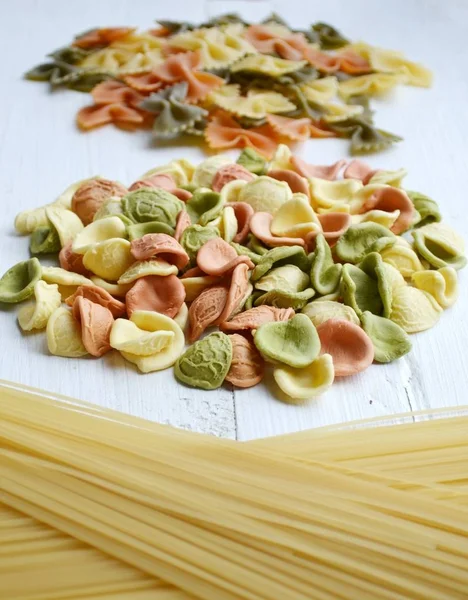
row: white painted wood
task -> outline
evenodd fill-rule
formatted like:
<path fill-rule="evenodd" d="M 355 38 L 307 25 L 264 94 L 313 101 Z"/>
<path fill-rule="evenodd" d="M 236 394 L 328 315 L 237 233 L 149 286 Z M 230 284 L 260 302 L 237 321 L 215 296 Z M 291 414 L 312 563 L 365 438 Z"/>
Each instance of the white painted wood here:
<path fill-rule="evenodd" d="M 376 104 L 378 125 L 405 136 L 405 141 L 395 149 L 371 158 L 372 165 L 393 168 L 404 166 L 409 169 L 408 186 L 424 192 L 438 200 L 446 220 L 468 238 L 468 220 L 463 189 L 468 176 L 467 52 L 464 34 L 468 24 L 468 7 L 464 1 L 398 0 L 386 4 L 360 0 L 332 0 L 320 4 L 295 0 L 272 2 L 180 0 L 167 3 L 138 0 L 71 0 L 65 4 L 50 0 L 27 0 L 0 5 L 0 20 L 3 26 L 0 49 L 3 58 L 0 133 L 0 272 L 27 256 L 27 240 L 14 234 L 13 219 L 17 211 L 51 201 L 69 182 L 97 173 L 129 183 L 151 167 L 184 155 L 196 162 L 205 156 L 198 147 L 180 148 L 173 144 L 151 149 L 147 132 L 129 134 L 109 127 L 89 134 L 80 134 L 73 124 L 77 108 L 89 103 L 89 95 L 63 91 L 50 94 L 45 86 L 21 80 L 22 72 L 41 61 L 45 53 L 68 42 L 75 33 L 99 24 L 148 26 L 156 17 L 199 21 L 219 13 L 237 10 L 252 21 L 265 17 L 271 7 L 298 28 L 318 20 L 331 22 L 353 38 L 400 49 L 434 69 L 436 79 L 433 89 L 400 88 L 391 99 Z M 15 309 L 0 312 L 0 377 L 79 397 L 162 422 L 224 436 L 250 439 L 360 418 L 391 414 L 417 408 L 459 405 L 466 402 L 467 366 L 465 351 L 468 329 L 466 313 L 468 287 L 466 274 L 460 274 L 461 298 L 455 307 L 444 314 L 437 328 L 413 337 L 414 348 L 411 354 L 394 365 L 374 366 L 359 376 L 336 382 L 328 394 L 304 406 L 293 406 L 274 399 L 268 385 L 234 393 L 228 389 L 206 393 L 177 385 L 170 371 L 143 376 L 114 353 L 100 360 L 72 360 L 49 357 L 43 334 L 21 335 L 14 317 Z M 297 149 L 308 161 L 325 164 L 347 154 L 347 141 L 318 140 Z"/>

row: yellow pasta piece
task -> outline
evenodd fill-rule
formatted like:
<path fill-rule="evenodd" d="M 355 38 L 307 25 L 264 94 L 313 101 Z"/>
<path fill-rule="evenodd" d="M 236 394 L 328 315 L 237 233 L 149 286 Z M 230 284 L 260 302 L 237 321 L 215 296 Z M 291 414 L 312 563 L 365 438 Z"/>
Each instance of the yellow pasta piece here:
<path fill-rule="evenodd" d="M 174 320 L 179 326 L 184 333 L 188 322 L 188 307 L 186 303 L 184 302 L 181 306 L 178 313 L 177 314 L 174 318 Z"/>
<path fill-rule="evenodd" d="M 357 325 L 360 325 L 360 321 L 356 313 L 353 308 L 336 301 L 319 299 L 321 300 L 311 302 L 304 307 L 301 312 L 307 315 L 316 327 L 331 319 L 340 319 L 349 321 Z"/>
<path fill-rule="evenodd" d="M 234 180 L 224 185 L 220 193 L 223 204 L 239 201 L 242 188 L 247 184 L 247 181 L 239 179 L 240 180 Z"/>
<path fill-rule="evenodd" d="M 255 72 L 275 77 L 279 77 L 298 70 L 306 65 L 308 61 L 291 61 L 267 55 L 258 54 L 254 54 L 245 57 L 235 63 L 231 68 L 232 72 L 246 71 Z"/>
<path fill-rule="evenodd" d="M 162 314 L 151 311 L 134 311 L 131 316 L 130 321 L 134 324 L 141 330 L 148 332 L 171 332 L 173 336 L 161 350 L 148 356 L 140 356 L 130 352 L 122 351 L 122 356 L 127 360 L 135 364 L 141 372 L 146 373 L 165 369 L 173 365 L 183 352 L 185 344 L 185 339 L 184 334 L 180 326 L 172 319 Z"/>
<path fill-rule="evenodd" d="M 350 179 L 331 181 L 318 178 L 309 178 L 312 205 L 315 209 L 319 208 L 343 212 L 350 212 L 351 206 L 356 205 L 356 212 L 358 212 L 357 207 L 361 205 L 361 201 L 352 203 L 356 193 L 364 187 L 360 180 Z"/>
<path fill-rule="evenodd" d="M 273 216 L 270 229 L 273 235 L 285 237 L 303 237 L 308 233 L 312 231 L 321 231 L 322 229 L 320 222 L 316 214 L 310 205 L 306 195 L 299 193 L 295 193 L 292 198 L 277 209 Z"/>
<path fill-rule="evenodd" d="M 90 279 L 93 284 L 103 289 L 113 296 L 123 298 L 133 285 L 133 282 L 126 284 L 120 284 L 108 281 L 98 276 L 92 275 Z"/>
<path fill-rule="evenodd" d="M 193 173 L 192 180 L 193 185 L 197 187 L 211 188 L 213 179 L 217 171 L 222 167 L 226 165 L 233 164 L 233 160 L 227 156 L 222 154 L 220 155 L 216 155 L 202 161 L 195 169 Z"/>
<path fill-rule="evenodd" d="M 270 170 L 276 169 L 280 169 L 293 170 L 293 165 L 291 159 L 293 155 L 289 147 L 285 144 L 279 144 L 271 161 L 269 167 Z"/>
<path fill-rule="evenodd" d="M 45 211 L 47 218 L 52 224 L 57 231 L 60 241 L 62 247 L 66 245 L 68 242 L 73 241 L 78 234 L 82 231 L 84 227 L 79 217 L 73 212 L 59 206 L 48 206 Z"/>
<path fill-rule="evenodd" d="M 181 278 L 180 280 L 184 287 L 186 294 L 186 301 L 191 302 L 205 289 L 209 287 L 219 281 L 219 278 L 214 276 L 201 276 L 199 277 L 193 277 Z"/>
<path fill-rule="evenodd" d="M 83 263 L 86 268 L 99 277 L 108 279 L 112 281 L 117 281 L 122 275 L 135 261 L 130 251 L 131 245 L 129 241 L 121 238 L 115 238 L 98 243 L 91 247 L 83 256 Z"/>
<path fill-rule="evenodd" d="M 426 292 L 433 296 L 439 305 L 444 309 L 451 307 L 456 301 L 458 297 L 458 279 L 456 270 L 451 267 L 443 267 L 437 270 L 426 270 L 413 273 L 412 278 L 412 282 L 417 288 Z"/>
<path fill-rule="evenodd" d="M 121 285 L 130 284 L 136 281 L 137 279 L 151 275 L 167 276 L 173 274 L 177 274 L 178 270 L 176 266 L 171 264 L 164 260 L 155 258 L 150 260 L 134 262 L 117 280 L 117 284 Z"/>
<path fill-rule="evenodd" d="M 213 227 L 217 227 L 220 233 L 220 235 L 225 241 L 230 242 L 233 240 L 237 233 L 238 227 L 238 223 L 234 209 L 230 206 L 228 206 L 223 208 L 221 215 L 214 220 L 207 224 Z"/>
<path fill-rule="evenodd" d="M 42 269 L 42 279 L 49 284 L 57 284 L 60 286 L 70 286 L 74 287 L 82 285 L 92 285 L 92 281 L 88 278 L 80 274 L 57 267 L 48 267 L 44 266 Z"/>
<path fill-rule="evenodd" d="M 410 85 L 425 87 L 429 87 L 432 83 L 432 75 L 431 71 L 422 65 L 409 60 L 405 58 L 404 54 L 398 51 L 384 49 L 376 47 L 361 42 L 354 45 L 353 49 L 357 51 L 368 59 L 374 71 L 385 73 L 397 74 L 404 77 L 403 82 Z"/>
<path fill-rule="evenodd" d="M 239 200 L 251 205 L 255 212 L 264 211 L 273 214 L 279 207 L 292 198 L 292 192 L 287 182 L 279 181 L 267 176 L 261 176 L 256 179 L 245 184 L 241 189 L 239 195 Z"/>
<path fill-rule="evenodd" d="M 139 179 L 145 179 L 153 175 L 160 174 L 167 174 L 171 176 L 179 187 L 187 185 L 191 182 L 196 168 L 191 162 L 185 159 L 174 159 L 166 165 L 156 167 L 144 173 Z"/>
<path fill-rule="evenodd" d="M 384 184 L 389 185 L 393 187 L 401 187 L 402 182 L 407 174 L 407 170 L 403 168 L 396 170 L 379 170 L 369 179 L 369 184 Z"/>
<path fill-rule="evenodd" d="M 111 43 L 110 47 L 125 49 L 137 53 L 145 53 L 154 50 L 162 49 L 165 45 L 165 40 L 157 36 L 152 35 L 150 32 L 135 32 L 133 31 Z"/>
<path fill-rule="evenodd" d="M 75 238 L 72 245 L 73 252 L 80 254 L 84 254 L 95 244 L 113 238 L 126 238 L 126 227 L 122 220 L 116 216 L 112 216 L 99 219 L 86 226 Z"/>
<path fill-rule="evenodd" d="M 244 28 L 241 24 L 232 24 L 222 28 L 202 28 L 187 32 L 175 35 L 170 38 L 170 45 L 187 50 L 199 50 L 202 61 L 202 66 L 206 69 L 211 69 L 225 67 L 230 65 L 246 54 L 254 54 L 258 51 L 246 40 L 241 36 Z"/>
<path fill-rule="evenodd" d="M 137 327 L 133 321 L 119 318 L 114 321 L 110 335 L 110 343 L 111 347 L 117 350 L 131 353 L 137 356 L 149 356 L 160 352 L 166 348 L 172 341 L 175 335 L 173 331 L 146 331 Z"/>
<path fill-rule="evenodd" d="M 400 74 L 386 73 L 372 73 L 374 74 L 363 75 L 339 82 L 339 94 L 346 100 L 353 96 L 358 96 L 362 95 L 369 96 L 377 96 L 385 94 L 398 85 L 405 82 L 405 76 Z"/>
<path fill-rule="evenodd" d="M 324 354 L 317 358 L 308 366 L 303 368 L 297 369 L 289 367 L 278 367 L 274 369 L 273 374 L 275 381 L 283 392 L 291 398 L 301 400 L 306 400 L 323 394 L 332 384 L 334 380 L 334 370 L 332 358 L 330 354 Z"/>
<path fill-rule="evenodd" d="M 384 261 L 398 270 L 404 278 L 410 278 L 415 272 L 424 270 L 424 268 L 417 254 L 408 242 L 403 237 L 397 237 L 394 245 L 381 251 L 380 253 Z"/>
<path fill-rule="evenodd" d="M 338 79 L 334 76 L 329 76 L 309 82 L 301 84 L 300 87 L 307 99 L 314 103 L 323 105 L 326 104 L 336 97 L 338 90 Z"/>
<path fill-rule="evenodd" d="M 42 329 L 46 327 L 48 320 L 51 315 L 61 304 L 61 296 L 57 284 L 48 284 L 44 281 L 40 280 L 34 285 L 34 291 L 35 301 L 23 305 L 18 312 L 18 322 L 21 328 L 25 331 L 30 331 L 34 329 Z"/>
<path fill-rule="evenodd" d="M 349 118 L 356 117 L 364 113 L 364 107 L 360 105 L 352 105 L 333 103 L 327 103 L 324 107 L 329 112 L 323 116 L 324 121 L 331 123 L 341 121 Z"/>
<path fill-rule="evenodd" d="M 48 348 L 51 354 L 64 357 L 72 357 L 72 358 L 84 356 L 88 354 L 82 342 L 80 325 L 73 317 L 70 309 L 63 307 L 58 307 L 50 316 L 47 323 L 47 338 Z"/>
<path fill-rule="evenodd" d="M 241 96 L 240 86 L 236 84 L 230 84 L 221 87 L 210 94 L 210 100 L 222 108 L 237 115 L 248 117 L 254 119 L 260 119 L 271 113 L 273 114 L 278 113 L 289 112 L 295 109 L 295 105 L 284 96 L 278 92 L 257 90 L 253 89 L 248 91 L 246 96 Z"/>
<path fill-rule="evenodd" d="M 404 278 L 400 271 L 390 264 L 386 262 L 382 262 L 382 268 L 384 272 L 386 282 L 392 290 L 392 291 L 399 287 L 407 285 L 407 283 Z"/>
<path fill-rule="evenodd" d="M 428 293 L 417 288 L 407 285 L 398 287 L 393 290 L 392 305 L 390 319 L 399 325 L 408 333 L 414 333 L 426 330 L 434 326 L 438 321 L 442 313 L 442 309 L 433 297 Z"/>
<path fill-rule="evenodd" d="M 390 229 L 398 218 L 400 214 L 400 210 L 396 210 L 391 212 L 388 212 L 376 209 L 373 209 L 362 214 L 352 215 L 352 223 L 371 222 L 377 223 L 389 229 Z"/>

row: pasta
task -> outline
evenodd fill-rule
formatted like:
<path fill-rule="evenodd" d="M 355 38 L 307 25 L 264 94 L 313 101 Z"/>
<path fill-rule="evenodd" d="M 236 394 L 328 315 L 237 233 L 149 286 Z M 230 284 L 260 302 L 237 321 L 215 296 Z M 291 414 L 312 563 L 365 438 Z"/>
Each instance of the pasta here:
<path fill-rule="evenodd" d="M 215 155 L 194 166 L 183 158 L 150 170 L 129 186 L 99 177 L 72 184 L 55 202 L 43 208 L 47 223 L 31 233 L 31 243 L 38 251 L 55 248 L 60 266 L 42 266 L 37 257 L 16 264 L 0 280 L 0 300 L 16 304 L 31 298 L 17 313 L 22 330 L 45 329 L 50 354 L 70 358 L 88 355 L 97 358 L 115 350 L 144 374 L 175 366 L 181 383 L 213 390 L 227 382 L 238 387 L 249 387 L 263 380 L 276 382 L 273 390 L 282 400 L 288 395 L 296 403 L 320 394 L 337 378 L 361 372 L 374 362 L 387 363 L 401 358 L 411 351 L 410 334 L 431 328 L 458 297 L 458 271 L 465 263 L 463 238 L 440 220 L 437 204 L 426 196 L 400 188 L 405 170 L 374 169 L 360 161 L 341 160 L 332 165 L 312 165 L 294 156 L 286 145 L 280 145 L 269 162 L 253 149 L 243 150 L 236 163 L 230 156 Z M 185 349 L 185 337 L 189 343 L 211 341 Z M 413 243 L 403 236 L 411 229 Z M 223 335 L 208 331 L 216 327 Z"/>
<path fill-rule="evenodd" d="M 65 87 L 91 93 L 95 105 L 82 107 L 77 116 L 77 125 L 84 132 L 110 123 L 124 129 L 153 128 L 155 139 L 196 137 L 216 149 L 229 147 L 235 138 L 235 147 L 254 147 L 269 158 L 280 141 L 301 141 L 311 138 L 344 137 L 351 139 L 351 152 L 357 154 L 379 151 L 402 139 L 398 136 L 376 129 L 367 101 L 370 96 L 383 94 L 398 84 L 430 86 L 431 74 L 425 67 L 407 59 L 400 53 L 371 46 L 363 42 L 352 43 L 329 24 L 315 23 L 307 30 L 294 30 L 275 14 L 258 24 L 250 24 L 236 15 L 228 14 L 197 25 L 185 22 L 161 21 L 157 28 L 141 32 L 129 27 L 95 28 L 75 38 L 70 45 L 50 53 L 47 62 L 29 70 L 25 77 L 34 81 L 49 82 L 52 88 Z M 219 128 L 214 131 L 210 124 L 218 122 L 217 107 L 232 115 L 232 127 L 239 130 L 221 142 Z"/>

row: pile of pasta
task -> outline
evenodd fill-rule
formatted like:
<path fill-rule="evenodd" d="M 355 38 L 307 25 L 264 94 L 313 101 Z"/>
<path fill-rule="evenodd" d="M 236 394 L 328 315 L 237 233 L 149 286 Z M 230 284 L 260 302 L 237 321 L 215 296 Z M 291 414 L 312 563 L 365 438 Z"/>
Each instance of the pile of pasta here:
<path fill-rule="evenodd" d="M 430 420 L 371 429 L 355 422 L 352 429 L 328 428 L 245 443 L 186 432 L 81 402 L 2 382 L 0 389 L 0 479 L 3 485 L 0 500 L 0 589 L 4 600 L 242 600 L 335 600 L 339 599 L 388 600 L 465 599 L 468 588 L 468 517 L 466 480 L 468 416 L 439 420 L 429 413 Z"/>
<path fill-rule="evenodd" d="M 215 149 L 252 147 L 269 160 L 280 142 L 289 144 L 311 138 L 343 137 L 351 139 L 351 152 L 355 154 L 381 151 L 402 138 L 375 127 L 368 98 L 385 94 L 399 84 L 429 87 L 432 74 L 424 67 L 405 58 L 402 53 L 375 47 L 363 42 L 352 43 L 330 25 L 318 22 L 305 31 L 293 30 L 276 14 L 259 24 L 249 24 L 236 15 L 228 14 L 197 26 L 185 22 L 160 21 L 158 28 L 144 32 L 128 27 L 94 29 L 76 37 L 71 45 L 51 53 L 49 62 L 39 65 L 28 72 L 26 78 L 37 81 L 49 81 L 52 88 L 65 87 L 91 93 L 94 104 L 79 110 L 77 124 L 83 131 L 111 123 L 124 128 L 152 128 L 155 139 L 194 136 L 204 137 L 209 147 Z"/>
<path fill-rule="evenodd" d="M 269 366 L 280 389 L 290 398 L 307 399 L 320 395 L 339 377 L 351 376 L 368 368 L 373 362 L 388 363 L 405 355 L 412 348 L 408 335 L 431 328 L 458 297 L 458 270 L 466 265 L 463 238 L 442 222 L 437 204 L 427 196 L 401 187 L 405 172 L 374 169 L 360 160 L 341 160 L 330 166 L 312 165 L 293 155 L 287 146 L 280 146 L 270 164 L 249 148 L 242 152 L 237 161 L 219 154 L 195 166 L 183 159 L 152 169 L 126 189 L 121 183 L 97 177 L 72 184 L 52 204 L 20 213 L 14 222 L 19 233 L 29 233 L 31 255 L 58 254 L 60 266 L 46 266 L 35 256 L 12 267 L 0 279 L 0 302 L 15 303 L 33 298 L 18 310 L 19 326 L 25 331 L 46 329 L 49 352 L 62 357 L 100 356 L 114 349 L 145 374 L 174 366 L 175 377 L 184 384 L 210 390 L 228 382 L 240 388 L 259 384 Z"/>

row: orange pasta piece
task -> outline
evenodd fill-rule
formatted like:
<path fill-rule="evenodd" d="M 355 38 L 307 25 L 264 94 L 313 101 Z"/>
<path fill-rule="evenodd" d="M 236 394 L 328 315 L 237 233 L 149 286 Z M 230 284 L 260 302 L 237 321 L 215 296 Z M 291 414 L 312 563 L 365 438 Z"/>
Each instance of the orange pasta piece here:
<path fill-rule="evenodd" d="M 238 230 L 236 235 L 233 240 L 234 242 L 238 243 L 242 243 L 247 237 L 250 231 L 250 220 L 254 213 L 253 208 L 248 204 L 244 202 L 233 202 L 225 204 L 233 208 L 237 220 L 238 226 Z"/>
<path fill-rule="evenodd" d="M 240 179 L 248 182 L 253 180 L 255 176 L 243 166 L 238 164 L 227 164 L 219 169 L 214 176 L 211 188 L 216 192 L 220 192 L 226 184 L 232 181 Z"/>
<path fill-rule="evenodd" d="M 245 263 L 253 270 L 254 266 L 252 262 L 246 255 L 238 256 L 236 250 L 227 242 L 220 238 L 213 238 L 205 243 L 200 249 L 197 254 L 197 265 L 203 272 L 209 275 L 219 276 L 227 274 L 233 271 L 238 264 Z"/>
<path fill-rule="evenodd" d="M 174 234 L 174 238 L 178 243 L 181 238 L 184 231 L 192 224 L 190 218 L 188 214 L 185 210 L 181 210 L 177 217 L 175 230 Z"/>
<path fill-rule="evenodd" d="M 358 159 L 352 159 L 344 171 L 343 177 L 347 179 L 354 179 L 361 180 L 365 186 L 370 180 L 378 171 L 365 162 Z"/>
<path fill-rule="evenodd" d="M 376 190 L 362 207 L 360 211 L 362 213 L 375 209 L 390 212 L 399 210 L 400 214 L 390 229 L 394 233 L 398 235 L 407 230 L 411 225 L 413 221 L 415 211 L 414 206 L 411 200 L 404 190 L 394 187 L 388 186 Z"/>
<path fill-rule="evenodd" d="M 90 49 L 107 46 L 113 42 L 124 37 L 134 31 L 137 28 L 123 27 L 116 27 L 114 28 L 107 28 L 95 29 L 88 32 L 77 38 L 71 45 L 84 49 Z"/>
<path fill-rule="evenodd" d="M 175 317 L 179 311 L 185 299 L 185 289 L 183 285 L 176 275 L 161 276 L 153 275 L 139 278 L 133 286 L 127 293 L 125 298 L 127 311 L 130 318 L 134 311 L 139 310 L 155 311 L 163 314 L 171 318 Z"/>
<path fill-rule="evenodd" d="M 309 178 L 314 177 L 329 180 L 336 180 L 341 170 L 347 161 L 342 159 L 333 164 L 328 166 L 318 165 L 312 165 L 307 163 L 299 157 L 293 156 L 291 159 L 295 171 L 305 178 Z"/>
<path fill-rule="evenodd" d="M 331 212 L 317 216 L 322 226 L 322 231 L 313 231 L 308 233 L 305 237 L 305 242 L 310 252 L 315 249 L 317 235 L 322 233 L 330 247 L 334 246 L 338 240 L 346 231 L 350 226 L 352 222 L 351 216 L 346 213 L 335 213 Z"/>
<path fill-rule="evenodd" d="M 163 64 L 159 65 L 153 69 L 152 74 L 162 82 L 173 83 L 184 81 L 188 82 L 187 101 L 192 102 L 196 102 L 205 98 L 214 89 L 220 86 L 224 83 L 224 79 L 215 75 L 203 72 L 198 70 L 201 64 L 201 57 L 199 51 L 189 52 L 179 53 L 169 56 Z"/>
<path fill-rule="evenodd" d="M 92 91 L 91 94 L 96 105 L 118 104 L 121 103 L 134 108 L 137 108 L 143 99 L 143 96 L 133 89 L 121 82 L 112 80 L 108 80 L 100 83 L 95 86 Z"/>
<path fill-rule="evenodd" d="M 59 259 L 60 267 L 68 271 L 70 271 L 89 277 L 91 274 L 89 270 L 84 267 L 83 260 L 83 256 L 72 251 L 72 242 L 70 241 L 64 246 L 62 248 L 59 253 Z"/>
<path fill-rule="evenodd" d="M 113 103 L 115 104 L 98 105 L 94 105 L 82 108 L 77 114 L 77 123 L 80 129 L 87 131 L 88 130 L 112 123 L 123 128 L 134 128 L 147 125 L 148 121 L 147 115 L 141 111 L 121 103 Z"/>
<path fill-rule="evenodd" d="M 350 49 L 345 49 L 339 54 L 340 62 L 340 70 L 346 73 L 353 75 L 360 75 L 370 73 L 372 69 L 371 65 L 368 60 L 358 54 Z"/>
<path fill-rule="evenodd" d="M 319 121 L 314 121 L 316 122 L 311 122 L 310 129 L 310 137 L 315 138 L 325 138 L 338 137 L 338 134 L 335 132 L 330 130 L 323 122 Z"/>
<path fill-rule="evenodd" d="M 126 307 L 124 303 L 116 299 L 104 289 L 94 285 L 88 285 L 86 286 L 79 286 L 73 295 L 69 296 L 66 300 L 66 304 L 73 307 L 76 298 L 81 297 L 85 298 L 110 310 L 114 318 L 123 317 L 126 313 Z"/>
<path fill-rule="evenodd" d="M 295 119 L 278 115 L 268 114 L 267 119 L 268 122 L 277 134 L 293 141 L 304 141 L 310 137 L 312 121 L 308 118 Z"/>
<path fill-rule="evenodd" d="M 280 181 L 284 181 L 288 184 L 290 188 L 293 193 L 302 193 L 310 198 L 310 192 L 308 183 L 307 179 L 295 172 L 287 169 L 273 169 L 266 174 L 270 177 Z"/>
<path fill-rule="evenodd" d="M 298 61 L 302 60 L 304 53 L 308 46 L 305 36 L 301 33 L 294 33 L 280 38 L 277 33 L 273 33 L 268 26 L 262 25 L 252 25 L 245 31 L 244 36 L 250 44 L 263 54 L 277 54 L 282 58 L 287 60 Z"/>
<path fill-rule="evenodd" d="M 152 234 L 147 234 L 140 238 L 136 239 L 131 242 L 131 253 L 135 259 L 141 261 L 156 257 L 176 266 L 179 269 L 183 269 L 188 263 L 190 259 L 183 247 L 172 236 L 162 233 L 154 233 Z"/>
<path fill-rule="evenodd" d="M 277 141 L 275 132 L 269 124 L 254 128 L 249 129 L 245 129 L 238 123 L 227 113 L 223 111 L 217 111 L 213 116 L 206 128 L 205 133 L 205 137 L 209 146 L 214 149 L 240 148 L 251 147 L 267 159 L 271 158 L 277 146 Z"/>
<path fill-rule="evenodd" d="M 262 305 L 248 310 L 237 315 L 229 321 L 224 322 L 219 325 L 220 329 L 225 332 L 229 332 L 244 331 L 249 332 L 260 327 L 263 323 L 273 322 L 286 321 L 292 318 L 295 314 L 294 308 L 279 308 L 266 305 Z"/>
<path fill-rule="evenodd" d="M 110 341 L 110 332 L 114 321 L 114 317 L 109 309 L 82 296 L 78 296 L 74 301 L 72 310 L 74 318 L 81 324 L 81 333 L 83 344 L 88 352 L 91 356 L 99 357 L 111 350 Z"/>
<path fill-rule="evenodd" d="M 342 319 L 330 319 L 317 327 L 318 332 L 321 344 L 321 354 L 331 354 L 336 377 L 343 377 L 353 375 L 362 371 L 371 365 L 374 359 L 374 347 L 371 339 L 364 331 L 361 327 L 349 321 Z"/>
<path fill-rule="evenodd" d="M 242 301 L 245 297 L 249 287 L 249 264 L 241 263 L 233 270 L 231 282 L 227 298 L 223 310 L 214 323 L 216 325 L 229 319 L 229 317 L 238 311 Z"/>
<path fill-rule="evenodd" d="M 324 73 L 334 73 L 340 69 L 341 64 L 341 60 L 339 56 L 333 56 L 310 46 L 305 49 L 303 54 L 304 58 L 310 62 L 315 68 Z"/>
<path fill-rule="evenodd" d="M 188 337 L 190 342 L 197 340 L 203 332 L 217 320 L 223 311 L 227 301 L 229 290 L 228 285 L 216 285 L 202 291 L 191 304 L 188 312 L 189 328 Z"/>
<path fill-rule="evenodd" d="M 232 346 L 232 359 L 230 368 L 225 380 L 240 388 L 248 388 L 256 385 L 263 379 L 264 373 L 264 360 L 252 341 L 239 334 L 233 334 L 229 336 Z"/>
<path fill-rule="evenodd" d="M 149 94 L 158 91 L 164 84 L 160 79 L 155 73 L 151 71 L 152 72 L 130 75 L 128 75 L 123 78 L 126 84 L 132 88 L 137 91 L 145 94 Z"/>

